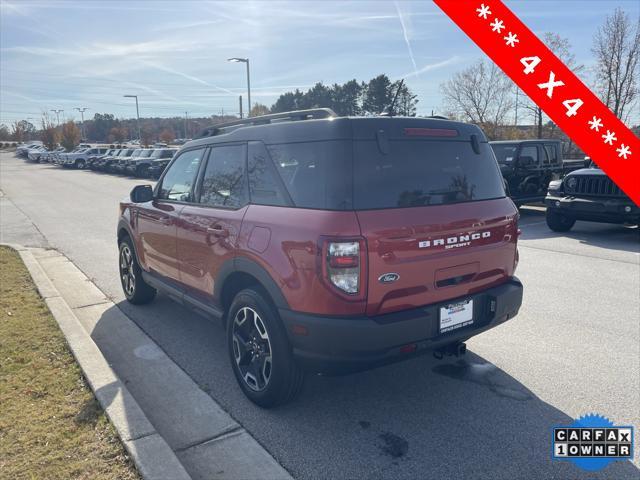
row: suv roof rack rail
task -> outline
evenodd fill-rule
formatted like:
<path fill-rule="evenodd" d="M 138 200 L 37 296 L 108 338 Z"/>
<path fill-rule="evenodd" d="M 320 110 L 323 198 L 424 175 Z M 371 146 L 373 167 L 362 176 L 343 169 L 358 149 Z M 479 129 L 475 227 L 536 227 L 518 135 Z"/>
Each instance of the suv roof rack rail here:
<path fill-rule="evenodd" d="M 197 138 L 202 138 L 224 134 L 241 127 L 246 126 L 261 125 L 268 124 L 275 120 L 278 121 L 294 121 L 314 119 L 324 119 L 338 116 L 332 109 L 326 108 L 311 109 L 301 110 L 264 115 L 223 123 L 213 125 L 203 130 Z"/>

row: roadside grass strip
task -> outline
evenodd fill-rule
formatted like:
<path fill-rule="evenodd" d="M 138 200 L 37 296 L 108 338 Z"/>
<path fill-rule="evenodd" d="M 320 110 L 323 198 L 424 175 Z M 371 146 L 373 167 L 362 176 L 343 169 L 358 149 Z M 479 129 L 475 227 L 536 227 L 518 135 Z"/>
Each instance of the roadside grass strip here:
<path fill-rule="evenodd" d="M 55 320 L 38 294 L 29 274 L 17 252 L 7 247 L 0 247 L 0 478 L 23 479 L 82 479 L 127 480 L 140 478 L 111 424 L 87 385 Z"/>

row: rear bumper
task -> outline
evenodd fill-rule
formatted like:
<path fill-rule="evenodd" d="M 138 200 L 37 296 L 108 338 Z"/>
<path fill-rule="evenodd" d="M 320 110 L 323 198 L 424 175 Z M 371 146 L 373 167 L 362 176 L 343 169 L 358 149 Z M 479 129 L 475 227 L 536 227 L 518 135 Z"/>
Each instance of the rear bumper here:
<path fill-rule="evenodd" d="M 550 209 L 568 217 L 578 220 L 612 223 L 638 223 L 640 220 L 640 208 L 627 198 L 599 198 L 595 197 L 587 198 L 568 196 L 561 196 L 547 195 L 545 202 L 546 206 Z"/>
<path fill-rule="evenodd" d="M 364 368 L 398 360 L 460 342 L 503 323 L 516 315 L 521 305 L 523 296 L 523 286 L 515 276 L 506 283 L 466 297 L 474 300 L 473 324 L 443 334 L 439 334 L 439 311 L 440 307 L 463 299 L 452 299 L 445 302 L 374 317 L 358 317 L 338 318 L 307 314 L 284 309 L 279 310 L 295 355 L 309 370 L 327 372 Z M 307 334 L 295 334 L 302 331 Z"/>

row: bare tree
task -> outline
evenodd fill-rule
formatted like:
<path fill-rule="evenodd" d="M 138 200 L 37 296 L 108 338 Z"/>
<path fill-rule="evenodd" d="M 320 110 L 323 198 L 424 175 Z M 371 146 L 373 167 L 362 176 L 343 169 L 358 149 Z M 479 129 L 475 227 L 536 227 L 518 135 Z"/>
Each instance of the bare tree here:
<path fill-rule="evenodd" d="M 16 121 L 11 124 L 12 133 L 11 134 L 14 140 L 20 142 L 26 141 L 31 138 L 35 134 L 36 130 L 35 126 L 27 120 Z"/>
<path fill-rule="evenodd" d="M 63 124 L 61 128 L 61 139 L 60 143 L 67 151 L 71 151 L 80 143 L 81 137 L 81 131 L 74 122 L 70 120 Z"/>
<path fill-rule="evenodd" d="M 268 107 L 262 104 L 255 102 L 257 103 L 254 103 L 251 109 L 251 117 L 266 115 L 270 113 L 270 111 Z"/>
<path fill-rule="evenodd" d="M 40 132 L 40 137 L 43 144 L 50 151 L 56 148 L 57 144 L 59 140 L 59 134 L 57 129 L 54 125 L 48 114 L 44 113 L 41 120 L 41 124 L 42 128 Z"/>
<path fill-rule="evenodd" d="M 584 65 L 577 63 L 575 56 L 572 52 L 572 46 L 568 39 L 564 38 L 553 32 L 545 32 L 542 39 L 546 46 L 574 73 L 578 74 L 584 69 Z M 523 108 L 527 109 L 533 114 L 537 128 L 537 138 L 542 138 L 543 134 L 543 113 L 541 108 L 533 102 L 523 104 Z"/>
<path fill-rule="evenodd" d="M 141 135 L 140 144 L 143 146 L 147 147 L 152 143 L 153 143 L 154 138 L 156 138 L 153 131 L 150 126 L 144 126 L 141 131 Z"/>
<path fill-rule="evenodd" d="M 634 26 L 628 14 L 617 7 L 613 14 L 607 17 L 595 36 L 592 51 L 597 60 L 596 71 L 597 91 L 601 99 L 613 112 L 617 117 L 624 121 L 628 121 L 628 116 L 639 94 L 638 83 L 638 63 L 640 55 L 640 17 Z"/>
<path fill-rule="evenodd" d="M 486 130 L 489 136 L 495 136 L 499 126 L 503 125 L 505 118 L 513 107 L 513 100 L 510 94 L 512 87 L 510 81 L 493 62 L 488 62 L 481 60 L 464 70 L 455 74 L 453 78 L 441 85 L 441 89 L 445 104 L 445 109 L 466 120 L 479 125 Z"/>
<path fill-rule="evenodd" d="M 172 129 L 168 128 L 165 128 L 161 133 L 159 139 L 163 142 L 167 144 L 171 144 L 175 139 L 175 133 Z"/>

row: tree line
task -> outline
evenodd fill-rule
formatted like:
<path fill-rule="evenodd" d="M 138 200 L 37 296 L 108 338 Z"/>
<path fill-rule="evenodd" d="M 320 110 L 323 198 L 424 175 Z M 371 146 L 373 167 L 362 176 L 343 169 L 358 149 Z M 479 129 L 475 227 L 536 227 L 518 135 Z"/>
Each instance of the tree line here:
<path fill-rule="evenodd" d="M 269 111 L 273 113 L 284 112 L 295 110 L 326 107 L 331 109 L 341 116 L 377 115 L 383 113 L 406 116 L 416 116 L 417 97 L 402 80 L 392 82 L 387 75 L 381 74 L 366 82 L 359 82 L 354 79 L 342 84 L 335 84 L 327 86 L 319 82 L 305 92 L 298 90 L 284 93 L 278 98 Z"/>
<path fill-rule="evenodd" d="M 15 121 L 9 126 L 0 124 L 0 141 L 5 140 L 24 141 L 38 139 L 47 144 L 42 135 L 55 136 L 58 140 L 62 137 L 64 128 L 69 128 L 68 124 L 73 124 L 78 130 L 78 142 L 83 141 L 94 143 L 121 143 L 138 138 L 137 119 L 119 119 L 109 113 L 97 113 L 91 118 L 86 119 L 83 123 L 71 121 L 65 121 L 60 125 L 55 125 L 47 113 L 43 113 L 39 126 L 26 120 Z M 179 138 L 192 138 L 205 128 L 213 124 L 237 119 L 237 117 L 228 115 L 213 115 L 209 117 L 178 117 L 162 118 L 156 117 L 140 119 L 140 129 L 141 143 L 148 145 L 159 141 L 170 143 Z M 51 134 L 52 128 L 56 133 Z"/>

